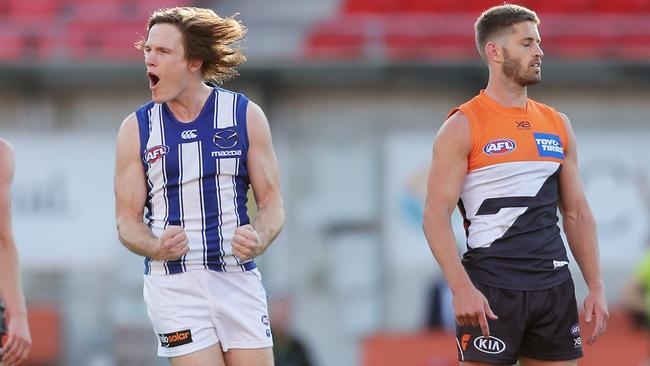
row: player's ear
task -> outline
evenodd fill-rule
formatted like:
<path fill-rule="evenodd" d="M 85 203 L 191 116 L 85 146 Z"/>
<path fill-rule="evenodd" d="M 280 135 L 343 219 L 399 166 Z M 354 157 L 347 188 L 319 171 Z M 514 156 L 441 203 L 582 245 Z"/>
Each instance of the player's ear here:
<path fill-rule="evenodd" d="M 490 41 L 486 43 L 484 51 L 487 59 L 489 61 L 497 63 L 503 63 L 503 49 L 496 41 Z"/>
<path fill-rule="evenodd" d="M 202 66 L 203 61 L 201 60 L 196 59 L 192 60 L 189 60 L 188 65 L 190 71 L 192 72 L 196 72 L 200 70 Z"/>

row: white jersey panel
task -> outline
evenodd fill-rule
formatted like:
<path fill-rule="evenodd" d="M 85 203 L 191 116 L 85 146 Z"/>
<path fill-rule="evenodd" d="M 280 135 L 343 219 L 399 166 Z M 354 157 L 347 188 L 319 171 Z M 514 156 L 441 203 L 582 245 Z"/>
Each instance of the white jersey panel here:
<path fill-rule="evenodd" d="M 470 248 L 481 248 L 489 247 L 496 240 L 502 237 L 510 228 L 518 217 L 526 211 L 529 207 L 505 207 L 493 214 L 477 214 L 481 206 L 486 199 L 515 197 L 535 197 L 546 181 L 559 167 L 559 163 L 544 161 L 528 161 L 524 162 L 511 162 L 491 165 L 468 173 L 462 191 L 461 198 L 465 211 L 465 216 L 471 223 L 468 229 L 468 236 L 467 243 Z"/>

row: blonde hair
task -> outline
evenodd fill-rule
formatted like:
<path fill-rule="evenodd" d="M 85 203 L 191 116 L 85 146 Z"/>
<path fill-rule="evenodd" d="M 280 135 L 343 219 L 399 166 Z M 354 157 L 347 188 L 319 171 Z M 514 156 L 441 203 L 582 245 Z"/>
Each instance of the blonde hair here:
<path fill-rule="evenodd" d="M 233 17 L 223 18 L 210 9 L 191 7 L 176 7 L 155 10 L 150 17 L 147 28 L 147 36 L 152 27 L 157 24 L 173 24 L 182 32 L 186 59 L 203 61 L 201 70 L 205 80 L 219 84 L 239 74 L 235 68 L 246 62 L 246 57 L 236 44 L 245 37 L 246 29 L 244 25 Z M 146 40 L 146 36 L 134 45 L 141 50 Z"/>

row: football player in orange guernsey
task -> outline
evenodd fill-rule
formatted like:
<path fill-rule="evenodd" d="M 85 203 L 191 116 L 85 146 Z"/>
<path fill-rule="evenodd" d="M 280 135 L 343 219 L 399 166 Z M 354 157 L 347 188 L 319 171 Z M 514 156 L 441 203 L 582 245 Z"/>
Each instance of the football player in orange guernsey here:
<path fill-rule="evenodd" d="M 444 273 L 453 294 L 453 304 L 457 326 L 457 343 L 460 364 L 466 366 L 520 363 L 524 366 L 572 366 L 582 355 L 582 344 L 574 286 L 568 266 L 568 258 L 558 224 L 558 206 L 563 218 L 563 230 L 589 289 L 584 305 L 585 321 L 594 324 L 594 331 L 587 336 L 587 343 L 593 344 L 605 331 L 608 318 L 605 290 L 600 270 L 595 222 L 583 190 L 577 163 L 576 143 L 569 119 L 552 108 L 527 98 L 527 86 L 540 82 L 543 52 L 540 47 L 539 20 L 535 12 L 520 6 L 507 4 L 487 9 L 477 20 L 475 26 L 477 47 L 489 70 L 488 86 L 474 98 L 452 110 L 435 138 L 426 198 L 423 227 L 431 250 Z M 464 218 L 468 248 L 461 261 L 457 253 L 450 218 L 456 205 Z"/>

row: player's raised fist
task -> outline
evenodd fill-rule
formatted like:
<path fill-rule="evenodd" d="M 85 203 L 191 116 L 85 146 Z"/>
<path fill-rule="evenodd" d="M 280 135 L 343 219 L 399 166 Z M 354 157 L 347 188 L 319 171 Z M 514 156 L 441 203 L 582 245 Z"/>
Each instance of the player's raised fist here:
<path fill-rule="evenodd" d="M 182 226 L 168 226 L 163 232 L 159 238 L 157 243 L 158 245 L 154 259 L 161 260 L 176 260 L 180 258 L 189 251 L 189 241 Z"/>
<path fill-rule="evenodd" d="M 246 260 L 251 259 L 260 254 L 261 246 L 259 235 L 255 229 L 249 224 L 247 224 L 236 228 L 232 243 L 233 253 L 235 256 L 241 260 Z"/>

